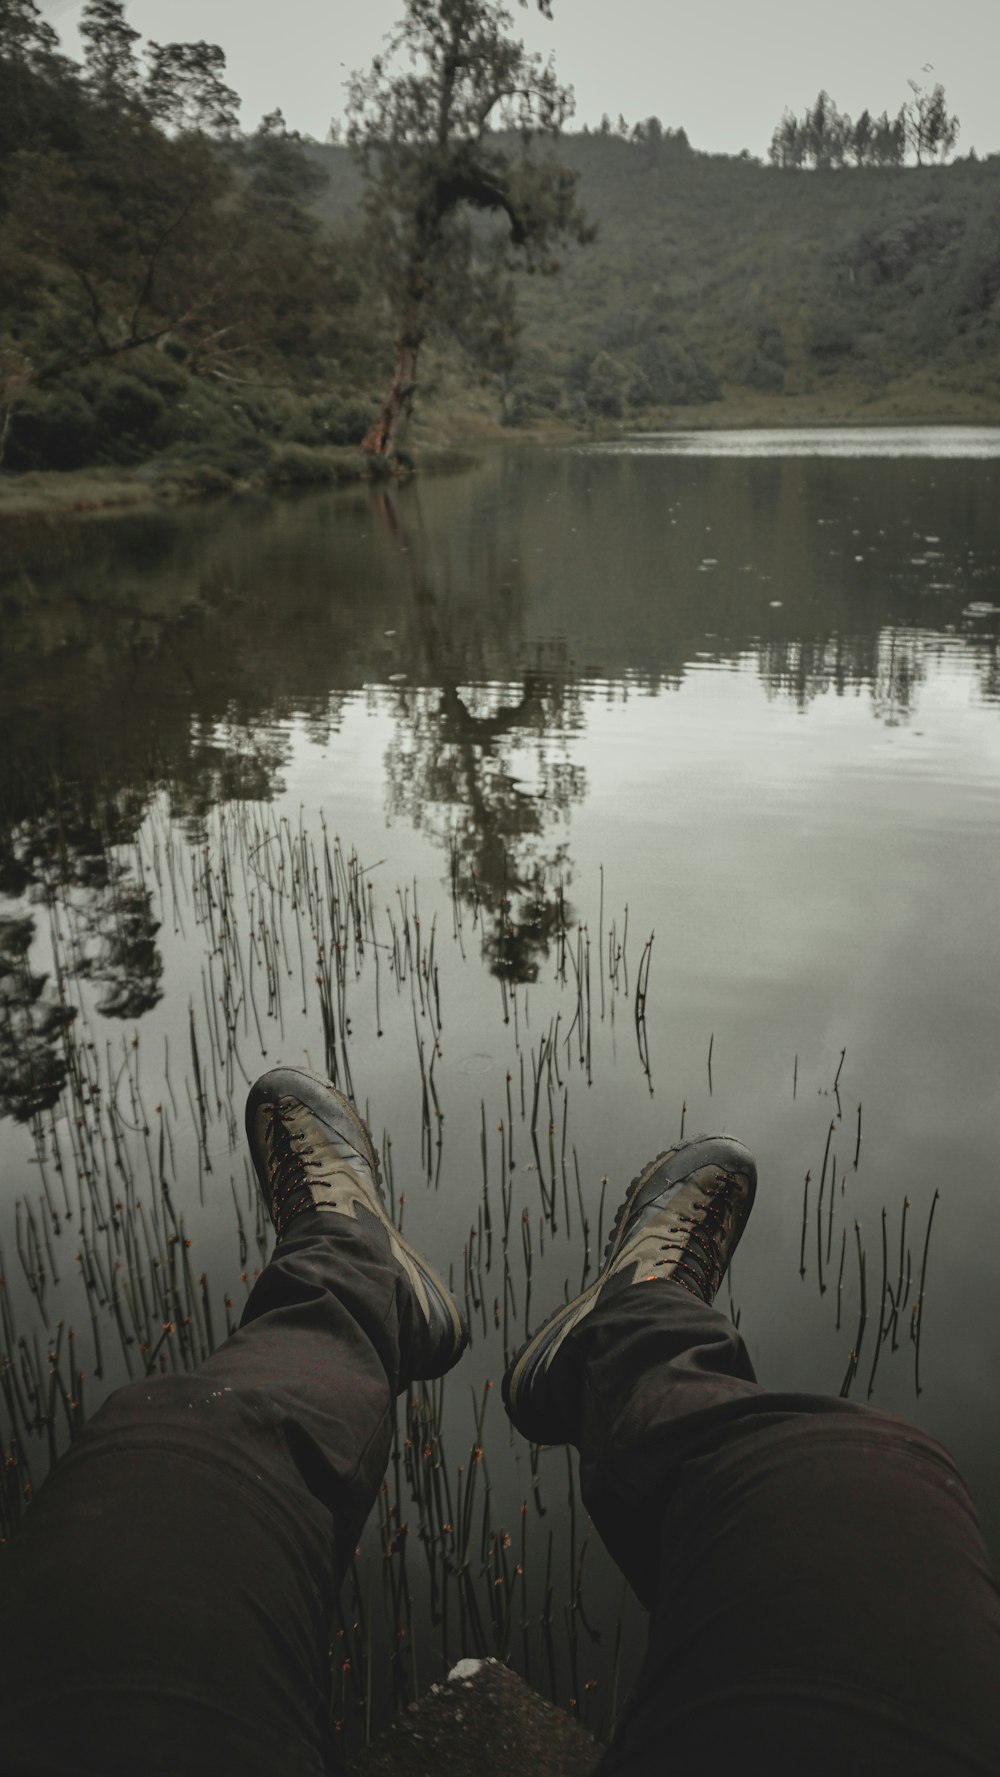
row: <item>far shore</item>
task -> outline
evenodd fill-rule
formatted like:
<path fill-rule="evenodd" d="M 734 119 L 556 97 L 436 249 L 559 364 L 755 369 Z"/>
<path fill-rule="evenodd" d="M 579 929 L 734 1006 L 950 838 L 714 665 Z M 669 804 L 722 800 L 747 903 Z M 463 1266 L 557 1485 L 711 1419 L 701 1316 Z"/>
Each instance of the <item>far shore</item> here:
<path fill-rule="evenodd" d="M 1000 426 L 1000 410 L 993 400 L 943 392 L 937 401 L 907 399 L 908 391 L 855 401 L 831 390 L 830 400 L 817 400 L 816 394 L 747 397 L 742 391 L 720 402 L 651 412 L 586 428 L 552 417 L 512 429 L 480 412 L 433 413 L 417 421 L 396 473 L 401 476 L 457 472 L 472 465 L 481 451 L 499 444 L 572 444 L 667 432 L 961 426 Z M 332 447 L 299 453 L 310 458 L 313 473 L 292 481 L 263 472 L 242 479 L 217 477 L 170 461 L 91 467 L 65 471 L 0 472 L 0 524 L 19 519 L 48 520 L 171 506 L 214 498 L 311 492 L 385 477 L 376 462 L 358 449 Z"/>

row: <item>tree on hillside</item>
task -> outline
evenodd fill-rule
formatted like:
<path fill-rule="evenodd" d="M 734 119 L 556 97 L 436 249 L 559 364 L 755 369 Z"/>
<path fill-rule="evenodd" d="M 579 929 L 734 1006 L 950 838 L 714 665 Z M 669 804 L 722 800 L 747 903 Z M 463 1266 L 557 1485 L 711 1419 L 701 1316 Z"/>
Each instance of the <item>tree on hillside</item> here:
<path fill-rule="evenodd" d="M 690 143 L 685 130 L 680 128 L 665 127 L 657 115 L 634 123 L 629 133 L 629 141 L 641 150 L 644 166 L 658 167 L 668 160 L 675 161 L 682 156 L 689 156 L 691 152 Z"/>
<path fill-rule="evenodd" d="M 846 151 L 856 166 L 893 166 L 902 164 L 905 154 L 905 134 L 902 111 L 891 121 L 885 111 L 879 118 L 874 118 L 866 107 L 850 130 Z"/>
<path fill-rule="evenodd" d="M 413 402 L 420 353 L 435 318 L 465 316 L 481 351 L 509 349 L 513 315 L 509 271 L 516 259 L 533 271 L 554 271 L 556 245 L 569 238 L 585 241 L 590 233 L 576 199 L 576 177 L 561 165 L 551 146 L 572 110 L 572 92 L 558 84 L 552 63 L 529 53 L 510 34 L 511 14 L 499 0 L 409 0 L 385 55 L 376 58 L 368 74 L 353 76 L 349 93 L 349 139 L 363 165 L 371 279 L 390 309 L 396 337 L 396 365 L 386 400 L 364 443 L 369 451 L 389 460 L 394 454 L 399 428 Z M 501 221 L 502 233 L 483 226 L 483 218 Z"/>
<path fill-rule="evenodd" d="M 0 165 L 6 173 L 7 158 L 29 142 L 38 150 L 45 150 L 55 142 L 67 147 L 73 137 L 64 97 L 71 65 L 59 56 L 57 34 L 43 19 L 34 0 L 4 0 L 0 8 Z M 7 180 L 5 176 L 0 187 L 0 211 L 5 205 Z"/>
<path fill-rule="evenodd" d="M 149 68 L 144 88 L 144 97 L 149 113 L 158 124 L 179 132 L 199 133 L 227 139 L 235 130 L 238 122 L 239 96 L 224 80 L 225 56 L 220 47 L 202 40 L 195 43 L 148 44 Z"/>
<path fill-rule="evenodd" d="M 930 91 L 910 78 L 911 99 L 902 109 L 901 116 L 903 120 L 907 145 L 913 149 L 918 165 L 939 157 L 944 158 L 954 148 L 959 132 L 959 118 L 948 114 L 943 85 L 937 83 Z"/>
<path fill-rule="evenodd" d="M 807 157 L 818 171 L 844 165 L 852 128 L 851 119 L 845 114 L 841 114 L 827 92 L 821 89 L 812 109 L 806 116 L 804 123 Z"/>
<path fill-rule="evenodd" d="M 121 0 L 88 0 L 81 19 L 80 32 L 84 47 L 85 84 L 94 97 L 106 103 L 118 103 L 130 99 L 139 100 L 143 73 L 134 47 L 141 41 L 140 33 L 128 25 Z"/>
<path fill-rule="evenodd" d="M 846 151 L 858 167 L 865 165 L 868 161 L 870 155 L 875 125 L 867 106 L 853 125 Z"/>
<path fill-rule="evenodd" d="M 83 10 L 84 69 L 75 82 L 64 81 L 64 103 L 74 119 L 74 139 L 68 152 L 40 154 L 30 137 L 11 157 L 8 182 L 9 216 L 8 250 L 30 256 L 36 263 L 39 287 L 31 331 L 16 330 L 26 348 L 25 380 L 46 387 L 73 369 L 157 343 L 185 324 L 217 326 L 220 298 L 231 273 L 233 237 L 218 213 L 231 185 L 231 173 L 220 155 L 216 134 L 232 127 L 237 99 L 220 80 L 221 52 L 208 45 L 151 45 L 144 64 L 137 53 L 138 34 L 126 22 L 122 0 L 88 0 Z"/>
<path fill-rule="evenodd" d="M 20 128 L 9 134 L 7 110 L 0 113 L 0 467 L 72 467 L 110 452 L 120 461 L 141 447 L 187 436 L 205 402 L 181 396 L 186 375 L 205 383 L 295 384 L 329 392 L 331 376 L 363 360 L 368 378 L 369 333 L 355 286 L 356 255 L 322 228 L 312 206 L 325 176 L 276 112 L 250 136 L 233 139 L 238 97 L 226 83 L 223 53 L 210 43 L 142 45 L 126 22 L 122 0 L 86 0 L 81 26 L 85 50 L 83 67 L 61 58 L 33 0 L 2 0 L 0 7 L 0 99 L 7 98 Z M 227 425 L 250 408 L 219 402 Z"/>
<path fill-rule="evenodd" d="M 901 166 L 904 160 L 906 143 L 902 111 L 893 119 L 889 120 L 888 113 L 884 111 L 874 124 L 869 153 L 869 164 L 880 166 Z"/>
<path fill-rule="evenodd" d="M 12 329 L 25 357 L 21 381 L 42 387 L 74 368 L 159 341 L 184 317 L 209 307 L 218 273 L 201 276 L 220 231 L 213 212 L 231 182 L 213 138 L 216 126 L 230 127 L 237 97 L 220 82 L 221 52 L 208 45 L 150 46 L 145 65 L 136 50 L 140 35 L 126 23 L 122 0 L 87 0 L 82 17 L 83 71 L 57 57 L 32 0 L 15 0 L 0 37 L 0 86 L 24 89 L 26 74 L 35 80 L 35 110 L 25 116 L 25 135 L 7 145 L 4 186 L 7 205 L 4 251 L 14 259 L 33 262 L 37 289 L 29 329 L 21 322 Z M 61 135 L 44 127 L 43 97 L 50 111 L 58 104 L 64 119 Z"/>
<path fill-rule="evenodd" d="M 792 169 L 802 167 L 805 158 L 806 146 L 804 132 L 798 120 L 790 110 L 786 109 L 779 123 L 774 130 L 768 152 L 772 164 L 781 168 Z"/>
<path fill-rule="evenodd" d="M 891 120 L 885 111 L 876 119 L 866 108 L 854 124 L 848 115 L 839 113 L 826 90 L 820 92 L 812 108 L 799 118 L 787 109 L 772 135 L 768 158 L 780 168 L 800 168 L 808 164 L 819 170 L 845 166 L 850 159 L 857 167 L 902 165 L 908 148 L 914 152 L 918 163 L 944 157 L 955 147 L 960 121 L 948 113 L 943 86 L 939 84 L 929 91 L 910 79 L 911 98 Z"/>
<path fill-rule="evenodd" d="M 773 134 L 769 150 L 769 157 L 773 165 L 796 168 L 809 165 L 820 171 L 843 166 L 853 149 L 854 128 L 848 115 L 840 113 L 826 90 L 821 90 L 813 106 L 799 120 L 787 109 Z"/>

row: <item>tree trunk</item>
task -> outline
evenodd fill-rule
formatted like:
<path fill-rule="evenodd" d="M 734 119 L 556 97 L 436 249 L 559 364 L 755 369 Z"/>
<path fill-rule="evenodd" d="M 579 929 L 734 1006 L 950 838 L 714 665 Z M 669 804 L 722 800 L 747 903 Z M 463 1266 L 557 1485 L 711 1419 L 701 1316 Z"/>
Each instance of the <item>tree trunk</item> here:
<path fill-rule="evenodd" d="M 397 434 L 400 426 L 409 411 L 413 395 L 420 342 L 419 338 L 405 338 L 400 342 L 395 374 L 383 407 L 362 443 L 362 449 L 387 461 L 391 460 L 394 454 Z"/>

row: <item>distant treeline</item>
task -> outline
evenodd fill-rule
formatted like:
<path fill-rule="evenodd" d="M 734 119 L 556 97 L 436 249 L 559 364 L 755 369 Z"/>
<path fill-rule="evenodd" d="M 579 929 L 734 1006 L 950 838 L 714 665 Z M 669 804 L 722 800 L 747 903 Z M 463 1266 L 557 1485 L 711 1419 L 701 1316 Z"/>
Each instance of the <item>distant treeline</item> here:
<path fill-rule="evenodd" d="M 856 121 L 839 110 L 824 90 L 800 118 L 788 109 L 775 129 L 766 156 L 774 167 L 896 167 L 901 167 L 911 154 L 919 166 L 947 159 L 959 138 L 959 119 L 948 112 L 943 84 L 925 87 L 909 79 L 909 98 L 891 118 L 885 110 L 878 117 L 865 108 Z M 657 117 L 646 117 L 630 124 L 620 111 L 615 121 L 605 112 L 596 131 L 583 131 L 632 143 L 649 163 L 678 160 L 694 153 L 686 130 L 671 128 Z M 747 148 L 734 160 L 756 160 Z M 339 139 L 335 130 L 330 140 Z"/>
<path fill-rule="evenodd" d="M 959 132 L 959 119 L 948 112 L 943 85 L 939 83 L 929 90 L 910 80 L 911 96 L 891 118 L 886 110 L 876 116 L 866 108 L 854 122 L 848 114 L 840 112 L 826 90 L 821 90 L 812 106 L 800 117 L 787 109 L 773 133 L 767 156 L 777 167 L 826 169 L 853 166 L 902 166 L 911 153 L 918 165 L 945 160 L 955 147 Z M 668 127 L 655 115 L 630 124 L 621 112 L 614 122 L 606 112 L 595 132 L 581 132 L 625 141 L 639 149 L 648 163 L 682 159 L 695 152 L 683 127 Z M 753 161 L 757 159 L 746 150 L 734 158 Z M 330 140 L 339 140 L 336 130 Z"/>
<path fill-rule="evenodd" d="M 787 110 L 773 133 L 768 155 L 773 165 L 785 168 L 812 167 L 819 170 L 849 166 L 902 166 L 908 152 L 912 152 L 918 165 L 946 158 L 953 150 L 959 134 L 959 118 L 948 113 L 943 85 L 939 83 L 929 90 L 910 80 L 911 97 L 890 120 L 886 110 L 876 117 L 866 108 L 855 122 L 845 113 L 840 113 L 827 91 L 821 90 L 813 106 L 800 117 Z"/>

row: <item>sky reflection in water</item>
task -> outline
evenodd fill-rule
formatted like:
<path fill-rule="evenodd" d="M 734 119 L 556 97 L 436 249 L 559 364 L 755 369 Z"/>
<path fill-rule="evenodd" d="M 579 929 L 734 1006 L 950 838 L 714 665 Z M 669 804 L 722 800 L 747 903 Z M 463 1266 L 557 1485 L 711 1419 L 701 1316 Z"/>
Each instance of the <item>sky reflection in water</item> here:
<path fill-rule="evenodd" d="M 589 449 L 497 451 L 467 476 L 273 505 L 248 502 L 80 527 L 76 547 L 50 536 L 5 569 L 4 743 L 10 763 L 2 844 L 6 966 L 24 1000 L 19 1027 L 58 1068 L 59 1010 L 30 987 L 54 962 L 41 898 L 54 889 L 64 966 L 101 1067 L 139 1032 L 147 1106 L 166 1100 L 162 1056 L 174 1057 L 176 1204 L 219 1301 L 253 1262 L 254 1223 L 237 1129 L 243 1083 L 235 1064 L 208 1134 L 209 1189 L 183 1100 L 194 1006 L 204 1062 L 216 967 L 198 906 L 198 863 L 229 845 L 244 942 L 262 910 L 261 850 L 321 858 L 324 837 L 358 853 L 384 943 L 418 905 L 424 944 L 433 926 L 442 1029 L 434 1079 L 443 1114 L 427 1186 L 412 998 L 383 955 L 379 1038 L 368 984 L 353 986 L 349 1067 L 378 1137 L 391 1130 L 396 1185 L 407 1192 L 407 1228 L 459 1282 L 481 1210 L 483 1129 L 493 1174 L 513 1080 L 515 1228 L 538 1217 L 551 1158 L 570 1213 L 534 1257 L 529 1301 L 518 1247 L 516 1336 L 579 1278 L 584 1246 L 575 1200 L 595 1231 L 630 1175 L 680 1130 L 728 1129 L 756 1149 L 762 1188 L 730 1285 L 760 1377 L 774 1386 L 838 1391 L 858 1332 L 857 1221 L 866 1258 L 869 1318 L 852 1393 L 875 1401 L 919 1420 L 955 1449 L 999 1545 L 1000 1445 L 996 1432 L 995 1226 L 1000 566 L 993 465 L 939 433 L 921 458 L 862 432 L 817 457 L 809 434 L 787 455 L 726 434 Z M 299 958 L 290 900 L 285 913 L 290 983 L 261 1043 L 244 1001 L 238 1017 L 240 1059 L 250 1076 L 283 1055 L 324 1065 L 322 1026 L 308 932 Z M 479 1336 L 448 1406 L 457 1451 L 468 1445 L 468 1395 L 502 1371 L 501 1276 L 486 1272 Z M 496 1514 L 514 1521 L 530 1483 L 493 1391 L 487 1419 Z M 558 1012 L 559 1080 L 542 1088 L 540 1173 L 518 1108 L 522 1064 L 530 1075 Z M 3 1123 L 7 1268 L 15 1196 L 39 1200 L 29 1125 Z M 917 1398 L 909 1323 L 935 1190 Z M 581 1063 L 573 971 L 589 940 L 591 1055 Z M 58 1314 L 89 1324 L 64 1228 Z M 638 1045 L 632 998 L 640 952 L 653 933 L 646 1018 Z M 883 1208 L 895 1321 L 878 1348 Z M 11 1043 L 0 1054 L 8 1108 L 31 1101 Z M 430 1062 L 435 1018 L 418 1002 L 415 1028 Z M 246 1223 L 237 1251 L 233 1193 Z M 18 1314 L 36 1313 L 19 1283 Z"/>

